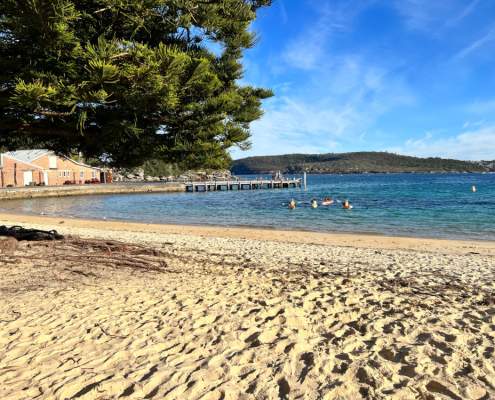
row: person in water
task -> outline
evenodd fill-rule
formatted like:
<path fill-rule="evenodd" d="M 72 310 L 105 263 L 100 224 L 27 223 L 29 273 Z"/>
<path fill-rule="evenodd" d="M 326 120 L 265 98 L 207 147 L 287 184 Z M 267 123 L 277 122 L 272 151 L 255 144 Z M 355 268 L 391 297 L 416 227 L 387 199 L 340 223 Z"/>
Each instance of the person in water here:
<path fill-rule="evenodd" d="M 311 202 L 311 206 L 312 208 L 316 208 L 318 207 L 318 203 L 316 199 L 312 199 Z"/>
<path fill-rule="evenodd" d="M 346 200 L 342 203 L 342 207 L 345 209 L 351 209 L 352 207 L 352 205 L 348 202 L 350 201 Z"/>
<path fill-rule="evenodd" d="M 289 202 L 288 208 L 291 209 L 295 209 L 296 207 L 296 203 L 294 199 L 290 199 L 292 200 Z"/>
<path fill-rule="evenodd" d="M 325 197 L 322 202 L 322 205 L 329 205 L 333 204 L 334 200 L 330 197 Z"/>

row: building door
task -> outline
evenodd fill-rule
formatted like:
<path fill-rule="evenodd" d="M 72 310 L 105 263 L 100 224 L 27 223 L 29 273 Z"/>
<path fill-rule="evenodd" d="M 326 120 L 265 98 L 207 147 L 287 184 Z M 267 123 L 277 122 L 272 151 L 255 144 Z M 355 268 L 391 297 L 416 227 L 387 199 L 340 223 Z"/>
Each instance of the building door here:
<path fill-rule="evenodd" d="M 49 181 L 48 180 L 48 171 L 44 171 L 44 185 L 47 186 L 48 186 L 49 182 L 48 184 Z"/>
<path fill-rule="evenodd" d="M 30 185 L 33 181 L 33 175 L 32 171 L 24 171 L 23 175 L 24 179 L 24 185 L 26 186 Z"/>

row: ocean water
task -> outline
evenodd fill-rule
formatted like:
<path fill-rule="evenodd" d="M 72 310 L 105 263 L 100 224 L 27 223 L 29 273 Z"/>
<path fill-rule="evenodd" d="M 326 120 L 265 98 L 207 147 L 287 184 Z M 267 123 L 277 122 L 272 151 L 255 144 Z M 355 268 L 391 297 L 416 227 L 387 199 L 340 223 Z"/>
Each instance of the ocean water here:
<path fill-rule="evenodd" d="M 157 223 L 192 224 L 203 224 L 227 226 L 243 226 L 321 231 L 353 232 L 408 236 L 495 240 L 495 174 L 358 174 L 354 175 L 308 175 L 308 189 L 283 189 L 194 193 L 112 195 L 0 201 L 0 211 L 53 215 L 70 217 L 123 220 Z M 341 201 L 348 198 L 355 208 L 343 211 L 340 204 L 313 209 L 308 205 L 312 198 L 322 199 L 325 195 Z M 287 204 L 293 197 L 299 204 L 295 210 L 288 210 Z M 472 185 L 476 185 L 477 193 L 471 191 Z"/>

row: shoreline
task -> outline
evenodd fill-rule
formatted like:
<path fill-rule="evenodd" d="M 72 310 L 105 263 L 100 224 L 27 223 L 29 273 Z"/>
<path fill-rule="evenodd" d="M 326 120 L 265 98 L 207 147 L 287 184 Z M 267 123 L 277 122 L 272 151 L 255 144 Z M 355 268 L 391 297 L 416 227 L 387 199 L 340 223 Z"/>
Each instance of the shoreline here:
<path fill-rule="evenodd" d="M 487 240 L 469 240 L 391 236 L 369 233 L 348 233 L 277 229 L 256 227 L 230 227 L 207 225 L 186 225 L 151 223 L 145 223 L 126 221 L 75 218 L 51 216 L 41 216 L 0 212 L 0 224 L 13 225 L 26 225 L 48 229 L 54 229 L 67 234 L 79 234 L 90 237 L 100 230 L 100 236 L 105 232 L 144 234 L 155 236 L 152 242 L 159 241 L 160 235 L 185 235 L 199 237 L 237 239 L 330 246 L 375 249 L 423 251 L 446 254 L 467 254 L 474 253 L 486 255 L 495 255 L 495 241 Z"/>
<path fill-rule="evenodd" d="M 388 175 L 411 174 L 420 174 L 429 175 L 436 174 L 440 175 L 453 174 L 455 175 L 460 174 L 495 174 L 495 171 L 388 171 L 348 171 L 346 172 L 307 172 L 308 176 L 311 175 L 374 175 Z M 247 173 L 239 173 L 240 176 L 245 175 L 270 175 L 272 172 L 251 172 Z M 285 174 L 290 175 L 302 175 L 304 171 L 298 172 L 285 172 Z"/>

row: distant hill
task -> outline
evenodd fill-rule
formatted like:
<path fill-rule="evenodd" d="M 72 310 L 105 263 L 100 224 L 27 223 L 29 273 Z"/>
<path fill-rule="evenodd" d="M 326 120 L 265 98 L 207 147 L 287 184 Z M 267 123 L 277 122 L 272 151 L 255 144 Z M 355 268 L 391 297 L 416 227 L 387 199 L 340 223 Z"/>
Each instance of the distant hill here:
<path fill-rule="evenodd" d="M 285 173 L 300 173 L 304 171 L 311 173 L 381 173 L 388 172 L 392 173 L 407 172 L 481 172 L 490 170 L 489 162 L 483 163 L 437 158 L 421 158 L 394 154 L 386 152 L 353 152 L 348 153 L 308 154 L 293 154 L 274 156 L 262 156 L 245 158 L 234 161 L 231 170 L 235 174 L 258 174 L 271 173 L 279 170 Z"/>

